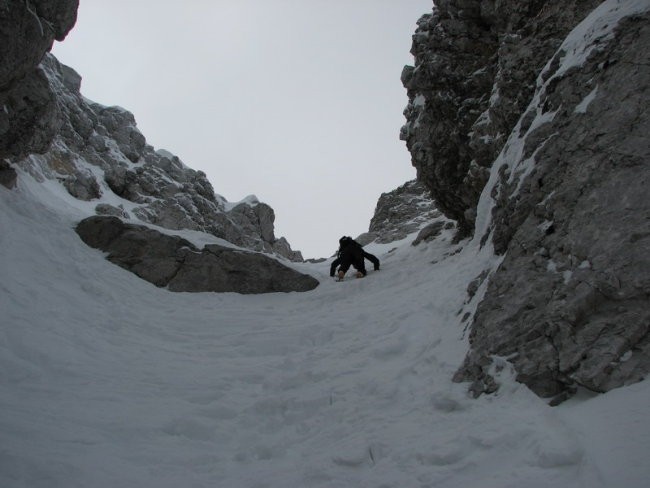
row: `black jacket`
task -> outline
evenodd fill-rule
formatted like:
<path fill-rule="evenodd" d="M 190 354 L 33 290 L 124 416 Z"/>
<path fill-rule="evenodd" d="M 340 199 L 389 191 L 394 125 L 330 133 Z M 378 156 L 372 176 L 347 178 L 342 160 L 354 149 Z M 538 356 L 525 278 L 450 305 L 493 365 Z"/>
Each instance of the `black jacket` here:
<path fill-rule="evenodd" d="M 375 270 L 379 270 L 380 262 L 375 256 L 365 251 L 359 243 L 350 238 L 341 242 L 340 248 L 337 253 L 337 258 L 332 263 L 330 269 L 330 276 L 334 276 L 336 267 L 340 265 L 339 270 L 345 272 L 348 270 L 351 265 L 365 276 L 367 272 L 365 268 L 364 257 L 373 263 Z"/>

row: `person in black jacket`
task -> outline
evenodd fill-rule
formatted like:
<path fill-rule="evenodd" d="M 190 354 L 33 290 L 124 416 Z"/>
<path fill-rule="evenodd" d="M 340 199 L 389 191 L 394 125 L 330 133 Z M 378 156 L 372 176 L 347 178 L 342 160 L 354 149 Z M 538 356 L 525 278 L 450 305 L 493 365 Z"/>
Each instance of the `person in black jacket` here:
<path fill-rule="evenodd" d="M 343 236 L 339 241 L 340 246 L 337 253 L 337 257 L 332 263 L 330 269 L 330 276 L 334 276 L 336 268 L 339 265 L 338 274 L 338 279 L 342 280 L 350 266 L 354 266 L 357 271 L 357 277 L 364 277 L 367 273 L 365 266 L 364 258 L 372 262 L 374 266 L 374 270 L 378 271 L 380 267 L 380 263 L 377 257 L 371 254 L 366 252 L 360 244 L 348 236 Z"/>

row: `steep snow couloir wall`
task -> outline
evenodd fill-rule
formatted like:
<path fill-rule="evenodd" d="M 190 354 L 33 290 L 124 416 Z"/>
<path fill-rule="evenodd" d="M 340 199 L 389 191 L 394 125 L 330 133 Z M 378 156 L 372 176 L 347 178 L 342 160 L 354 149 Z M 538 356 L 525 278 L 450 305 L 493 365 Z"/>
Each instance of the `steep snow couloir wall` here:
<path fill-rule="evenodd" d="M 488 372 L 494 356 L 507 357 L 515 366 L 519 379 L 541 396 L 563 399 L 581 386 L 600 392 L 642 379 L 650 369 L 650 219 L 650 201 L 647 196 L 650 180 L 650 120 L 647 109 L 650 90 L 650 1 L 616 2 L 573 1 L 564 3 L 441 1 L 433 14 L 422 17 L 414 37 L 415 67 L 406 67 L 402 77 L 410 98 L 405 114 L 408 122 L 401 130 L 421 179 L 432 192 L 441 210 L 458 221 L 461 235 L 472 234 L 504 258 L 492 275 L 484 298 L 475 315 L 470 336 L 471 350 L 455 379 L 471 382 L 475 394 L 492 391 L 498 387 Z"/>

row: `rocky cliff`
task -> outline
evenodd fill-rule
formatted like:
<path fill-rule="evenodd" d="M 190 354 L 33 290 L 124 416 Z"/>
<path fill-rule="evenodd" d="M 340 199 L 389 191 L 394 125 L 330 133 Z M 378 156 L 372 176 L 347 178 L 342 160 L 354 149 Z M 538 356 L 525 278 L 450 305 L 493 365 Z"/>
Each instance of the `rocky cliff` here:
<path fill-rule="evenodd" d="M 443 229 L 451 229 L 455 227 L 454 222 L 445 217 L 437 207 L 428 189 L 420 182 L 412 180 L 389 192 L 383 193 L 378 200 L 369 227 L 369 231 L 357 237 L 357 241 L 364 245 L 374 241 L 383 244 L 401 240 L 417 232 L 417 236 L 411 244 L 416 245 L 424 241 L 428 241 L 437 238 Z"/>
<path fill-rule="evenodd" d="M 138 129 L 133 114 L 119 107 L 107 107 L 86 99 L 80 94 L 81 76 L 72 69 L 59 63 L 48 51 L 55 39 L 62 40 L 75 23 L 78 1 L 53 1 L 1 2 L 0 47 L 3 62 L 0 68 L 0 156 L 0 183 L 10 188 L 15 187 L 18 172 L 22 172 L 42 182 L 56 181 L 77 200 L 93 203 L 94 214 L 120 218 L 172 230 L 198 231 L 213 235 L 241 248 L 271 254 L 294 261 L 303 261 L 300 252 L 292 250 L 286 239 L 274 236 L 274 210 L 252 195 L 240 202 L 232 203 L 215 193 L 205 174 L 190 168 L 168 151 L 153 149 Z M 256 267 L 261 261 L 248 252 L 239 256 L 248 256 L 250 266 Z M 267 291 L 276 291 L 278 287 L 274 285 Z"/>
<path fill-rule="evenodd" d="M 179 158 L 164 150 L 155 150 L 138 130 L 134 116 L 120 107 L 107 107 L 87 100 L 80 94 L 81 78 L 74 70 L 59 63 L 54 56 L 47 54 L 38 67 L 49 84 L 56 101 L 56 116 L 48 123 L 56 128 L 56 133 L 47 149 L 40 154 L 30 154 L 27 158 L 12 158 L 16 166 L 24 169 L 37 179 L 57 179 L 75 198 L 96 202 L 96 213 L 131 218 L 173 230 L 187 229 L 205 232 L 252 250 L 275 253 L 296 261 L 302 261 L 301 253 L 292 251 L 285 238 L 276 239 L 273 225 L 275 217 L 273 209 L 252 196 L 239 203 L 231 203 L 215 193 L 205 174 L 187 167 Z"/>
<path fill-rule="evenodd" d="M 50 49 L 54 40 L 63 40 L 76 21 L 78 0 L 62 0 L 52 1 L 42 0 L 20 1 L 1 0 L 0 5 L 0 60 L 0 125 L 0 183 L 10 187 L 15 184 L 16 174 L 7 158 L 21 158 L 33 152 L 41 152 L 47 149 L 58 126 L 53 122 L 57 111 L 54 94 L 43 72 L 37 68 L 46 51 Z"/>
<path fill-rule="evenodd" d="M 401 78 L 410 95 L 401 136 L 406 142 L 420 181 L 431 191 L 442 212 L 458 222 L 461 237 L 472 234 L 503 257 L 500 266 L 491 272 L 487 291 L 473 319 L 470 338 L 471 350 L 455 379 L 472 382 L 472 390 L 477 394 L 498 388 L 489 372 L 494 356 L 504 357 L 514 364 L 519 379 L 541 396 L 563 399 L 579 386 L 602 392 L 643 378 L 650 370 L 650 201 L 647 197 L 650 177 L 650 119 L 647 108 L 650 91 L 650 1 L 598 1 L 540 2 L 440 0 L 432 14 L 422 16 L 412 42 L 415 65 L 404 70 Z"/>

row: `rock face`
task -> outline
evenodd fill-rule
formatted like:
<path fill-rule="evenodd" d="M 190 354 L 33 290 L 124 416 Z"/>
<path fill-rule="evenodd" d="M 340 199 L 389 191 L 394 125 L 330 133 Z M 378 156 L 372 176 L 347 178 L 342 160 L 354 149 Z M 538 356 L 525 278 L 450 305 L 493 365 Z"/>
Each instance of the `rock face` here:
<path fill-rule="evenodd" d="M 402 82 L 408 91 L 409 103 L 405 111 L 407 122 L 402 128 L 400 136 L 406 142 L 421 181 L 430 189 L 440 209 L 449 217 L 457 221 L 461 235 L 471 235 L 475 220 L 477 202 L 489 175 L 489 169 L 534 92 L 537 74 L 556 50 L 566 35 L 601 0 L 576 0 L 555 3 L 482 0 L 440 0 L 432 14 L 423 16 L 413 37 L 412 51 L 416 66 L 404 68 Z"/>
<path fill-rule="evenodd" d="M 512 356 L 520 379 L 542 396 L 561 395 L 576 384 L 599 392 L 642 379 L 650 370 L 650 220 L 650 201 L 646 196 L 650 181 L 650 120 L 646 110 L 650 88 L 650 56 L 638 47 L 650 44 L 650 15 L 623 19 L 606 49 L 594 50 L 579 68 L 564 69 L 561 61 L 552 62 L 542 74 L 544 81 L 520 126 L 522 155 L 509 161 L 497 188 L 492 235 L 496 252 L 505 253 L 503 264 L 491 280 L 487 294 L 476 315 L 471 340 L 474 346 L 460 375 L 476 381 L 475 390 L 488 389 L 481 366 L 488 354 Z M 524 162 L 531 157 L 536 161 L 532 170 Z"/>
<path fill-rule="evenodd" d="M 441 1 L 435 14 L 421 18 L 414 40 L 415 68 L 406 68 L 402 76 L 410 97 L 403 134 L 421 179 L 431 190 L 441 209 L 471 233 L 476 222 L 477 238 L 503 256 L 502 264 L 491 274 L 486 293 L 474 316 L 470 338 L 471 349 L 455 380 L 471 382 L 474 394 L 493 391 L 498 387 L 488 371 L 494 356 L 506 357 L 515 367 L 517 378 L 541 396 L 563 400 L 579 385 L 600 393 L 644 378 L 650 370 L 650 199 L 646 198 L 650 180 L 650 119 L 647 109 L 650 90 L 650 5 L 639 2 L 626 3 L 577 1 L 551 5 L 546 2 L 503 2 Z"/>
<path fill-rule="evenodd" d="M 302 261 L 301 253 L 292 250 L 285 239 L 276 239 L 273 230 L 275 216 L 272 208 L 252 196 L 237 204 L 233 204 L 216 194 L 203 172 L 191 170 L 170 152 L 151 148 L 137 128 L 134 115 L 119 107 L 106 107 L 83 98 L 80 93 L 81 77 L 73 70 L 61 64 L 52 55 L 46 55 L 40 66 L 41 72 L 55 94 L 58 108 L 56 118 L 49 123 L 58 130 L 48 149 L 42 154 L 13 160 L 16 165 L 25 169 L 38 179 L 58 179 L 73 197 L 83 200 L 97 200 L 100 205 L 116 199 L 121 200 L 131 218 L 174 230 L 186 229 L 206 232 L 252 250 L 278 254 L 291 260 Z"/>
<path fill-rule="evenodd" d="M 383 244 L 401 240 L 417 231 L 421 231 L 414 244 L 435 238 L 444 227 L 450 228 L 454 223 L 443 217 L 437 208 L 429 192 L 422 183 L 416 180 L 412 180 L 390 192 L 384 193 L 379 197 L 374 214 L 371 220 L 368 232 L 356 238 L 358 242 L 364 245 L 374 241 Z"/>
<path fill-rule="evenodd" d="M 107 259 L 159 287 L 167 287 L 170 291 L 183 292 L 235 292 L 245 294 L 252 294 L 276 292 L 307 291 L 315 288 L 319 283 L 315 278 L 300 273 L 263 254 L 238 250 L 216 245 L 208 245 L 202 250 L 197 249 L 192 243 L 178 236 L 167 235 L 145 226 L 126 224 L 116 217 L 108 216 L 95 216 L 82 220 L 75 229 L 85 243 L 108 253 Z"/>
<path fill-rule="evenodd" d="M 6 160 L 0 160 L 0 184 L 10 189 L 14 188 L 16 184 L 17 176 L 16 170 L 12 168 Z"/>
<path fill-rule="evenodd" d="M 76 199 L 93 202 L 96 214 L 134 220 L 174 230 L 194 230 L 214 235 L 243 248 L 278 255 L 294 261 L 303 261 L 300 252 L 292 250 L 286 239 L 274 237 L 274 210 L 252 196 L 239 203 L 231 203 L 215 193 L 204 173 L 190 169 L 171 153 L 151 147 L 137 128 L 133 115 L 120 107 L 106 107 L 88 100 L 80 95 L 81 76 L 46 53 L 54 40 L 62 40 L 75 23 L 78 0 L 30 0 L 9 2 L 0 0 L 0 138 L 0 184 L 12 189 L 17 183 L 17 168 L 24 170 L 38 181 L 57 180 Z M 279 276 L 287 278 L 282 266 L 269 264 L 257 254 L 249 254 L 246 261 L 249 270 L 240 277 L 246 282 L 246 274 L 279 272 Z M 223 269 L 244 264 L 212 248 L 211 256 L 223 256 Z M 177 276 L 170 287 L 192 288 L 186 277 L 184 285 L 179 285 Z M 267 281 L 261 287 L 268 290 L 283 287 Z M 197 283 L 199 289 L 220 287 Z M 242 292 L 257 288 L 243 284 Z M 235 284 L 227 282 L 227 290 L 238 288 Z M 137 272 L 142 275 L 148 274 L 141 265 Z M 138 234 L 154 236 L 156 231 Z M 249 268 L 256 264 L 260 269 Z"/>
<path fill-rule="evenodd" d="M 1 0 L 0 5 L 0 68 L 0 148 L 0 159 L 11 157 L 21 157 L 32 152 L 42 152 L 46 150 L 56 130 L 56 126 L 53 122 L 57 109 L 54 95 L 46 79 L 37 67 L 44 55 L 51 47 L 54 40 L 63 40 L 76 21 L 78 0 L 41 0 L 17 1 Z"/>

